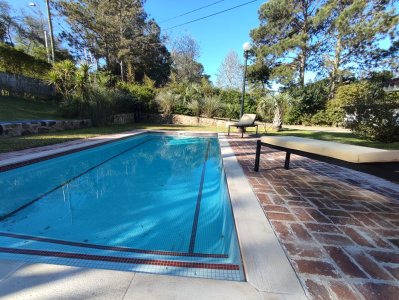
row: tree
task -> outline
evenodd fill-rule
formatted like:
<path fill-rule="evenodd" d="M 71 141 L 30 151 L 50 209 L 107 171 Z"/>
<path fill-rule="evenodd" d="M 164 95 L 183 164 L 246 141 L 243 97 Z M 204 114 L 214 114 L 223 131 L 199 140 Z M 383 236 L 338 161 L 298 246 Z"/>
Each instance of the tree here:
<path fill-rule="evenodd" d="M 169 78 L 171 70 L 172 59 L 170 54 L 166 47 L 162 42 L 161 31 L 158 25 L 152 20 L 151 20 L 146 23 L 146 29 L 147 35 L 142 37 L 137 43 L 131 45 L 131 53 L 127 56 L 128 64 L 128 79 L 142 82 L 146 76 L 153 80 L 156 86 L 165 85 Z M 132 72 L 132 68 L 134 68 L 134 78 Z"/>
<path fill-rule="evenodd" d="M 230 51 L 225 58 L 223 62 L 218 69 L 216 85 L 222 88 L 227 89 L 234 89 L 239 90 L 242 84 L 243 76 L 243 67 L 238 55 L 235 51 Z"/>
<path fill-rule="evenodd" d="M 267 65 L 263 58 L 258 57 L 255 61 L 255 63 L 248 66 L 247 74 L 247 78 L 248 80 L 252 85 L 252 90 L 259 90 L 262 94 L 265 90 L 267 86 L 269 86 L 270 82 L 271 70 Z"/>
<path fill-rule="evenodd" d="M 327 21 L 328 26 L 323 44 L 325 45 L 324 60 L 320 60 L 322 66 L 327 71 L 330 81 L 329 87 L 330 89 L 329 99 L 333 98 L 338 84 L 342 81 L 343 76 L 349 72 L 353 72 L 358 73 L 362 71 L 372 71 L 374 67 L 378 67 L 381 56 L 375 54 L 382 51 L 380 42 L 385 39 L 394 40 L 398 35 L 398 26 L 399 18 L 396 13 L 394 5 L 398 0 L 329 0 L 319 11 L 316 18 L 316 22 L 323 22 Z"/>
<path fill-rule="evenodd" d="M 183 35 L 172 42 L 172 47 L 171 54 L 173 63 L 172 64 L 172 79 L 179 82 L 183 81 L 188 82 L 196 82 L 200 83 L 203 76 L 204 69 L 202 64 L 197 61 L 200 51 L 199 46 L 195 40 L 191 36 L 187 35 Z"/>
<path fill-rule="evenodd" d="M 272 67 L 274 77 L 280 78 L 280 81 L 290 82 L 298 75 L 298 83 L 303 87 L 305 83 L 305 72 L 313 67 L 313 57 L 321 45 L 317 38 L 318 34 L 323 30 L 324 23 L 320 21 L 316 24 L 314 21 L 317 11 L 323 0 L 271 0 L 261 5 L 259 12 L 260 27 L 252 30 L 250 34 L 254 44 L 256 56 Z"/>
<path fill-rule="evenodd" d="M 5 1 L 4 0 L 0 0 L 0 41 L 8 44 L 13 45 L 13 34 L 18 25 L 15 17 L 11 15 L 11 8 L 9 4 Z"/>
<path fill-rule="evenodd" d="M 49 53 L 47 53 L 45 45 L 45 40 L 44 31 L 48 32 L 47 28 L 43 19 L 33 17 L 29 15 L 24 15 L 19 25 L 17 31 L 17 35 L 15 39 L 15 43 L 17 47 L 21 49 L 28 54 L 40 59 L 47 61 Z"/>
<path fill-rule="evenodd" d="M 88 49 L 98 61 L 105 60 L 106 69 L 121 76 L 122 80 L 126 80 L 126 73 L 131 80 L 136 79 L 136 72 L 140 73 L 137 77 L 143 80 L 144 76 L 143 68 L 149 71 L 144 73 L 159 83 L 164 82 L 169 74 L 168 68 L 170 64 L 169 53 L 163 45 L 160 36 L 160 29 L 154 20 L 147 20 L 147 15 L 143 9 L 144 0 L 117 0 L 113 1 L 103 0 L 92 1 L 88 0 L 59 0 L 57 8 L 66 19 L 71 28 L 71 32 L 64 32 L 62 37 L 69 41 L 70 45 L 80 50 Z"/>
<path fill-rule="evenodd" d="M 274 94 L 273 92 L 269 92 L 263 97 L 258 101 L 258 105 L 257 110 L 260 115 L 265 119 L 267 119 L 269 115 L 274 115 L 273 120 L 272 126 L 276 131 L 280 131 L 282 129 L 283 119 L 285 113 L 287 108 L 291 104 L 292 100 L 288 93 L 280 93 Z"/>

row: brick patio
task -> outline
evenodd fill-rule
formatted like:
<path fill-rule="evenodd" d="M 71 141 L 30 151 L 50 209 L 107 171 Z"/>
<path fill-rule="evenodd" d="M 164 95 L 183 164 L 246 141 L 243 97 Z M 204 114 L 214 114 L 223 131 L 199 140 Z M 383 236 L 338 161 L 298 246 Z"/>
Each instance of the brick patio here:
<path fill-rule="evenodd" d="M 233 149 L 277 236 L 308 294 L 314 299 L 399 299 L 399 185 L 365 174 L 298 156 L 292 154 L 290 171 L 283 169 L 285 153 L 262 147 L 260 173 L 253 172 L 256 140 L 248 138 L 240 139 L 233 137 L 228 141 Z"/>

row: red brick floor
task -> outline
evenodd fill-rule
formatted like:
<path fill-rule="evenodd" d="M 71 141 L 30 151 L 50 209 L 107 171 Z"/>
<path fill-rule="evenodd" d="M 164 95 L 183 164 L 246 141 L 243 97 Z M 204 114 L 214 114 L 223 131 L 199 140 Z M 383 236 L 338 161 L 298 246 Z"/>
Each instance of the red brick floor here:
<path fill-rule="evenodd" d="M 298 156 L 292 154 L 290 170 L 283 169 L 285 153 L 262 147 L 260 173 L 253 172 L 255 152 L 255 139 L 245 139 L 230 138 L 230 143 L 263 209 L 287 255 L 310 297 L 314 299 L 399 299 L 399 185 L 378 179 L 372 176 Z"/>

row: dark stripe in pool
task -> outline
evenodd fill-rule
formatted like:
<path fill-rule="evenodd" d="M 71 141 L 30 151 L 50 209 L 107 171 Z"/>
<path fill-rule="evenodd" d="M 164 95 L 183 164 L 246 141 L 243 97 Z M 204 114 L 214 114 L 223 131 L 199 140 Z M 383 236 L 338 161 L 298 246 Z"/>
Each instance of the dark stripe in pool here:
<path fill-rule="evenodd" d="M 214 270 L 230 270 L 232 271 L 239 270 L 239 266 L 232 264 L 221 264 L 201 263 L 182 261 L 155 260 L 151 259 L 146 259 L 130 258 L 110 256 L 96 255 L 92 255 L 76 253 L 62 252 L 48 251 L 28 249 L 23 249 L 0 247 L 0 252 L 7 253 L 29 255 L 48 257 L 53 257 L 75 259 L 98 261 L 102 261 L 119 263 L 134 264 L 156 265 L 161 266 L 165 266 L 187 268 L 216 269 Z"/>
<path fill-rule="evenodd" d="M 194 216 L 193 224 L 192 229 L 190 242 L 189 247 L 189 253 L 193 253 L 194 251 L 196 237 L 199 217 L 200 209 L 202 197 L 202 193 L 204 181 L 205 173 L 206 169 L 206 165 L 208 158 L 210 145 L 210 141 L 208 141 L 202 171 L 200 182 L 199 190 L 196 204 L 196 208 Z"/>
<path fill-rule="evenodd" d="M 19 234 L 3 232 L 0 232 L 0 236 L 19 239 L 36 241 L 48 243 L 80 247 L 114 251 L 136 253 L 151 254 L 155 255 L 178 256 L 195 257 L 218 258 L 228 258 L 228 255 L 222 254 L 191 253 L 179 252 L 168 251 L 152 250 L 138 249 L 125 247 L 101 245 L 68 241 L 41 237 Z"/>

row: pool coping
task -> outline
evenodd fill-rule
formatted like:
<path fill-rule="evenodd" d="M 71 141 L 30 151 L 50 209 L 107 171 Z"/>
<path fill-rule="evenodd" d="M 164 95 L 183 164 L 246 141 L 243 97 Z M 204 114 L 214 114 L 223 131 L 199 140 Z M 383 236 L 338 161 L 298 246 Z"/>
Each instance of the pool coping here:
<path fill-rule="evenodd" d="M 220 133 L 219 138 L 224 168 L 226 176 L 232 206 L 245 274 L 247 282 L 254 286 L 258 291 L 287 294 L 299 299 L 306 298 L 304 290 L 295 272 L 277 238 L 269 222 L 238 161 L 224 133 Z"/>
<path fill-rule="evenodd" d="M 271 295 L 277 299 L 307 299 L 306 295 L 297 276 L 284 252 L 249 183 L 231 148 L 225 135 L 220 133 L 181 131 L 145 130 L 135 130 L 127 132 L 88 139 L 77 144 L 20 156 L 0 161 L 0 167 L 6 170 L 10 167 L 14 168 L 39 161 L 83 150 L 133 136 L 145 133 L 155 133 L 197 135 L 207 135 L 218 136 L 220 143 L 223 163 L 234 215 L 243 264 L 247 281 L 239 283 L 240 289 L 247 285 L 263 298 Z M 171 276 L 146 274 L 145 278 L 153 278 L 154 283 L 165 281 L 173 281 L 175 285 L 179 283 L 179 277 L 167 279 Z M 200 282 L 198 278 L 183 278 L 180 282 L 191 282 L 194 286 Z M 43 265 L 37 264 L 24 263 L 24 265 Z M 236 295 L 231 290 L 227 294 Z M 231 283 L 231 286 L 237 286 L 237 283 Z M 0 264 L 5 261 L 10 262 L 5 260 L 0 260 Z M 112 273 L 116 271 L 106 270 Z M 0 276 L 0 285 L 2 278 Z"/>

